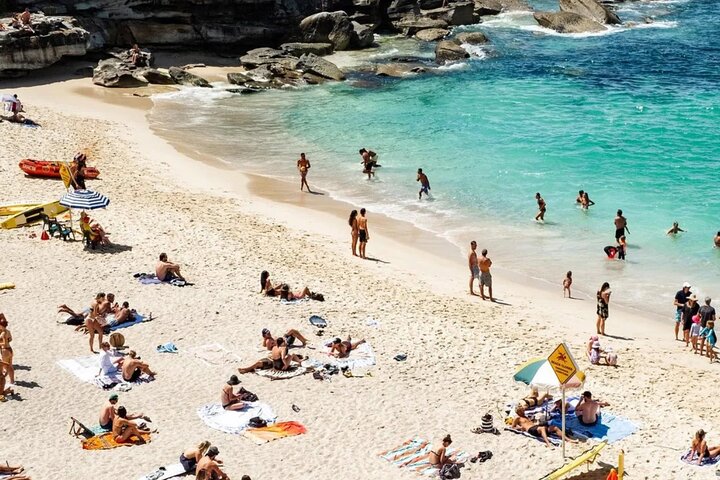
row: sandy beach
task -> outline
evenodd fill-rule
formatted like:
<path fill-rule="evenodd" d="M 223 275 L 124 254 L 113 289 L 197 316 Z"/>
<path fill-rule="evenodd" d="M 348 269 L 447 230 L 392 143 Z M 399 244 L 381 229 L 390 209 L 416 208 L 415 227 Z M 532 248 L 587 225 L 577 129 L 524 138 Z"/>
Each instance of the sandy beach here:
<path fill-rule="evenodd" d="M 33 479 L 136 479 L 162 465 L 173 463 L 183 450 L 206 439 L 219 447 L 229 478 L 352 479 L 419 478 L 417 474 L 395 467 L 377 455 L 417 436 L 437 442 L 449 432 L 457 448 L 473 455 L 484 449 L 494 452 L 491 461 L 466 466 L 462 478 L 539 478 L 563 464 L 560 450 L 503 430 L 500 436 L 470 433 L 487 411 L 501 430 L 504 405 L 523 397 L 530 389 L 512 380 L 517 367 L 534 356 L 546 356 L 561 342 L 566 342 L 587 378 L 585 388 L 611 404 L 606 410 L 639 426 L 638 432 L 606 447 L 588 474 L 583 466 L 566 478 L 603 480 L 623 449 L 629 479 L 715 478 L 714 467 L 691 467 L 679 462 L 697 429 L 706 429 L 710 445 L 720 444 L 719 423 L 711 403 L 716 395 L 717 364 L 693 354 L 673 338 L 670 304 L 664 319 L 610 306 L 609 337 L 600 340 L 619 354 L 619 367 L 590 366 L 583 349 L 595 326 L 595 298 L 563 299 L 560 285 L 552 288 L 524 280 L 502 269 L 503 259 L 493 257 L 495 304 L 468 295 L 466 260 L 448 243 L 410 225 L 369 214 L 371 234 L 367 262 L 351 256 L 346 215 L 351 207 L 325 197 L 299 193 L 296 185 L 234 171 L 210 158 L 192 158 L 153 134 L 145 118 L 152 100 L 92 86 L 89 78 L 12 88 L 41 129 L 1 123 L 0 205 L 54 200 L 65 192 L 60 181 L 25 178 L 16 165 L 21 158 L 68 160 L 83 149 L 102 176 L 87 185 L 111 198 L 110 207 L 90 213 L 109 233 L 115 247 L 108 252 L 84 250 L 81 242 L 40 241 L 40 226 L 0 231 L 3 259 L 0 282 L 15 282 L 15 290 L 0 291 L 0 311 L 7 316 L 13 340 L 17 396 L 0 405 L 1 461 L 23 464 Z M 120 393 L 120 404 L 150 416 L 157 431 L 148 445 L 99 451 L 83 451 L 79 440 L 68 434 L 71 416 L 94 425 L 109 393 L 74 377 L 55 362 L 89 355 L 87 337 L 57 322 L 56 307 L 64 303 L 81 310 L 100 292 L 109 292 L 155 320 L 122 330 L 128 344 L 158 372 L 156 380 Z M 293 351 L 323 360 L 322 340 L 337 336 L 367 339 L 378 359 L 371 376 L 317 381 L 311 374 L 277 382 L 252 374 L 241 375 L 242 385 L 272 406 L 279 420 L 302 422 L 308 433 L 263 444 L 208 428 L 197 415 L 198 406 L 219 401 L 220 390 L 231 374 L 262 357 L 260 331 L 266 327 L 277 334 L 296 327 L 318 348 Z M 296 290 L 305 286 L 324 295 L 326 301 L 286 305 L 258 294 L 261 270 Z M 160 251 L 179 264 L 193 286 L 141 285 L 132 274 L 152 271 Z M 194 348 L 219 343 L 236 357 L 209 364 L 192 354 Z M 329 322 L 322 339 L 308 322 L 310 315 L 320 315 Z M 156 345 L 174 341 L 179 354 L 156 353 Z M 576 456 L 593 442 L 568 446 L 568 456 Z M 397 353 L 407 354 L 406 362 L 392 360 Z M 579 284 L 579 288 L 592 292 L 597 286 Z"/>

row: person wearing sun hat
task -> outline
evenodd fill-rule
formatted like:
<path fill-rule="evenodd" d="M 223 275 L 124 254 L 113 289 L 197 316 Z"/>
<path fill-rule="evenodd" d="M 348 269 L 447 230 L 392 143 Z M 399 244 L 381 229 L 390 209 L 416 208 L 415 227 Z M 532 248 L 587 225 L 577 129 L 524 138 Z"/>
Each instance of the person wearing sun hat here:
<path fill-rule="evenodd" d="M 211 446 L 206 453 L 198 463 L 196 471 L 197 477 L 198 479 L 213 480 L 229 480 L 229 478 L 219 467 L 224 463 L 216 458 L 219 454 L 219 450 L 216 446 Z"/>
<path fill-rule="evenodd" d="M 675 317 L 675 339 L 679 340 L 678 336 L 679 332 L 680 323 L 682 322 L 682 311 L 687 301 L 687 297 L 691 296 L 691 286 L 689 282 L 684 282 L 681 290 L 676 293 L 673 304 L 676 308 Z"/>
<path fill-rule="evenodd" d="M 224 410 L 239 410 L 245 407 L 245 403 L 241 399 L 240 395 L 236 394 L 233 388 L 241 382 L 236 375 L 232 375 L 223 387 L 221 394 L 221 404 Z"/>
<path fill-rule="evenodd" d="M 692 325 L 693 321 L 693 317 L 697 315 L 699 310 L 699 307 L 697 295 L 691 294 L 687 299 L 682 311 L 683 331 L 683 339 L 686 344 L 686 348 L 689 344 L 690 340 L 690 332 Z"/>

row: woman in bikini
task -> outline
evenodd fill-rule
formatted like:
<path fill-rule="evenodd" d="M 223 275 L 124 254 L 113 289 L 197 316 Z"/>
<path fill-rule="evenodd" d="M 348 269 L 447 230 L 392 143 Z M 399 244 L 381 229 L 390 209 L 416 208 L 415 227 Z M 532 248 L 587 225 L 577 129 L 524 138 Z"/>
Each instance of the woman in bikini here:
<path fill-rule="evenodd" d="M 104 329 L 107 322 L 105 318 L 109 310 L 110 306 L 106 299 L 106 295 L 103 293 L 98 293 L 91 305 L 91 311 L 85 321 L 85 326 L 89 333 L 89 345 L 92 353 L 98 353 L 93 348 L 93 344 L 96 333 L 99 337 L 98 344 L 100 349 L 103 339 Z"/>
<path fill-rule="evenodd" d="M 711 460 L 720 455 L 720 446 L 708 447 L 705 438 L 706 433 L 703 429 L 699 429 L 696 433 L 691 446 L 691 459 L 696 453 L 698 457 L 697 464 L 701 465 L 703 459 L 706 458 Z"/>
<path fill-rule="evenodd" d="M 282 300 L 289 301 L 303 299 L 307 297 L 311 296 L 311 292 L 308 287 L 304 287 L 303 291 L 297 292 L 291 292 L 287 284 L 283 284 L 280 290 L 280 299 Z"/>
<path fill-rule="evenodd" d="M 147 429 L 141 429 L 127 418 L 127 411 L 124 406 L 120 406 L 117 410 L 116 416 L 113 420 L 112 432 L 116 443 L 128 443 L 133 436 L 137 437 L 140 443 L 146 443 L 142 437 L 142 434 L 147 434 L 152 433 Z"/>
<path fill-rule="evenodd" d="M 11 333 L 7 328 L 8 322 L 3 313 L 0 313 L 0 359 L 7 365 L 4 369 L 9 383 L 9 387 L 13 386 L 15 382 L 13 363 L 13 351 L 10 343 L 13 338 Z"/>
<path fill-rule="evenodd" d="M 280 294 L 281 285 L 275 286 L 271 283 L 269 272 L 267 271 L 261 271 L 260 282 L 261 288 L 260 293 L 270 297 L 277 296 Z"/>
<path fill-rule="evenodd" d="M 195 473 L 197 464 L 206 453 L 211 445 L 209 441 L 203 441 L 196 447 L 192 447 L 186 450 L 180 455 L 179 460 L 183 467 L 186 473 Z"/>
<path fill-rule="evenodd" d="M 430 464 L 438 468 L 442 468 L 443 465 L 457 463 L 447 455 L 447 449 L 452 443 L 451 435 L 447 434 L 443 439 L 440 446 L 434 449 L 430 453 L 430 459 L 429 457 Z"/>
<path fill-rule="evenodd" d="M 552 396 L 546 393 L 539 397 L 539 392 L 537 387 L 533 386 L 531 389 L 531 394 L 520 401 L 521 405 L 526 409 L 531 409 L 539 406 L 543 404 L 547 400 L 552 400 Z"/>
<path fill-rule="evenodd" d="M 596 327 L 598 335 L 605 335 L 605 323 L 609 315 L 609 301 L 611 292 L 610 286 L 608 282 L 604 282 L 599 290 L 596 294 L 597 302 L 597 320 Z"/>
<path fill-rule="evenodd" d="M 239 384 L 240 381 L 236 375 L 232 375 L 223 387 L 221 394 L 221 404 L 224 410 L 240 410 L 245 408 L 245 404 L 239 395 L 235 393 L 233 387 Z"/>
<path fill-rule="evenodd" d="M 358 215 L 358 210 L 352 210 L 350 214 L 349 221 L 349 225 L 351 229 L 351 240 L 352 252 L 353 256 L 357 256 L 357 246 L 359 234 L 357 215 Z"/>
<path fill-rule="evenodd" d="M 349 336 L 347 340 L 343 341 L 338 337 L 334 339 L 331 348 L 330 355 L 334 355 L 338 358 L 347 358 L 350 354 L 351 351 L 356 349 L 360 345 L 365 343 L 364 339 L 357 342 L 352 342 Z"/>

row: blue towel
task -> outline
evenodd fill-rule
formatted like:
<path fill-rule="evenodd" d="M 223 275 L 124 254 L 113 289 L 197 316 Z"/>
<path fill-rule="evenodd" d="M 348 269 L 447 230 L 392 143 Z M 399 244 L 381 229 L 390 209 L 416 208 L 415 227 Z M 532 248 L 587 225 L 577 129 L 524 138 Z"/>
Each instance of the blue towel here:
<path fill-rule="evenodd" d="M 578 436 L 590 438 L 600 441 L 606 441 L 611 444 L 620 440 L 636 432 L 639 428 L 630 421 L 621 417 L 618 417 L 608 412 L 603 411 L 597 424 L 590 426 L 582 425 L 576 415 L 572 414 L 566 415 L 566 428 L 572 429 L 574 436 Z M 561 427 L 562 418 L 558 417 L 552 419 L 550 423 L 558 427 Z"/>
<path fill-rule="evenodd" d="M 174 343 L 170 342 L 160 345 L 158 345 L 156 349 L 159 353 L 178 353 L 178 350 Z"/>
<path fill-rule="evenodd" d="M 134 313 L 134 320 L 131 322 L 124 322 L 118 325 L 112 325 L 111 323 L 110 330 L 113 331 L 129 327 L 146 321 L 146 317 L 138 313 Z M 107 316 L 110 317 L 110 315 Z"/>

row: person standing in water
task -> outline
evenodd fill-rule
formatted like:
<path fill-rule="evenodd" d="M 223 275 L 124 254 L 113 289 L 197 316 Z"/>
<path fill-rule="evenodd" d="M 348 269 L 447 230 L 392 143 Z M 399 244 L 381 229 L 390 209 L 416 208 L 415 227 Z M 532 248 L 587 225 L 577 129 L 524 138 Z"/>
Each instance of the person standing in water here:
<path fill-rule="evenodd" d="M 361 162 L 364 167 L 363 173 L 367 174 L 369 179 L 374 176 L 373 168 L 375 167 L 376 163 L 375 159 L 376 155 L 375 153 L 364 148 L 359 150 L 362 159 Z"/>
<path fill-rule="evenodd" d="M 629 229 L 627 226 L 627 219 L 623 215 L 622 209 L 617 210 L 617 215 L 614 220 L 615 228 L 616 226 L 615 237 L 616 241 L 619 241 L 620 238 L 626 234 L 624 233 L 630 234 Z"/>
<path fill-rule="evenodd" d="M 424 192 L 427 198 L 429 195 L 430 186 L 428 177 L 423 173 L 422 168 L 419 168 L 417 172 L 417 177 L 416 181 L 421 182 L 421 187 L 419 193 L 419 199 L 421 199 Z"/>
<path fill-rule="evenodd" d="M 494 299 L 492 293 L 492 276 L 490 272 L 490 268 L 493 262 L 487 257 L 487 249 L 482 249 L 481 256 L 478 261 L 478 264 L 480 272 L 480 291 L 481 297 L 484 301 L 486 298 L 484 292 L 485 285 L 488 287 L 488 293 L 490 301 L 494 303 Z"/>
<path fill-rule="evenodd" d="M 546 210 L 546 204 L 540 193 L 538 193 L 540 192 L 536 193 L 535 197 L 537 201 L 538 207 L 539 210 L 537 215 L 535 216 L 535 220 L 538 221 L 544 222 L 544 217 Z"/>
<path fill-rule="evenodd" d="M 669 235 L 675 235 L 680 232 L 685 232 L 684 230 L 679 227 L 679 223 L 674 221 L 672 227 L 668 230 L 666 234 Z"/>
<path fill-rule="evenodd" d="M 470 278 L 469 285 L 470 295 L 477 295 L 474 293 L 473 286 L 474 280 L 477 279 L 480 283 L 480 270 L 478 264 L 478 259 L 476 251 L 477 246 L 476 241 L 472 240 L 470 244 L 471 250 L 468 256 L 468 264 L 470 271 Z"/>
<path fill-rule="evenodd" d="M 716 248 L 720 248 L 720 232 L 719 230 L 714 238 L 714 244 Z"/>
<path fill-rule="evenodd" d="M 366 245 L 369 239 L 369 233 L 367 224 L 366 209 L 361 207 L 359 219 L 358 217 L 357 221 L 358 229 L 359 249 L 360 257 L 366 260 Z"/>
<path fill-rule="evenodd" d="M 307 182 L 306 176 L 308 171 L 311 166 L 309 161 L 306 157 L 305 153 L 301 153 L 300 158 L 297 162 L 297 167 L 300 173 L 301 177 L 301 192 L 304 186 L 306 187 L 308 192 L 312 193 Z"/>
<path fill-rule="evenodd" d="M 626 238 L 623 234 L 618 240 L 617 254 L 617 258 L 620 260 L 625 260 L 626 255 L 627 251 L 627 243 Z"/>
<path fill-rule="evenodd" d="M 352 210 L 348 222 L 351 229 L 351 242 L 352 252 L 353 256 L 357 256 L 357 246 L 359 234 L 358 225 L 358 218 L 357 220 L 358 210 Z"/>
<path fill-rule="evenodd" d="M 589 205 L 590 207 L 596 203 L 590 199 L 588 193 L 584 192 L 582 197 L 581 204 L 582 209 L 587 210 L 589 209 Z"/>

